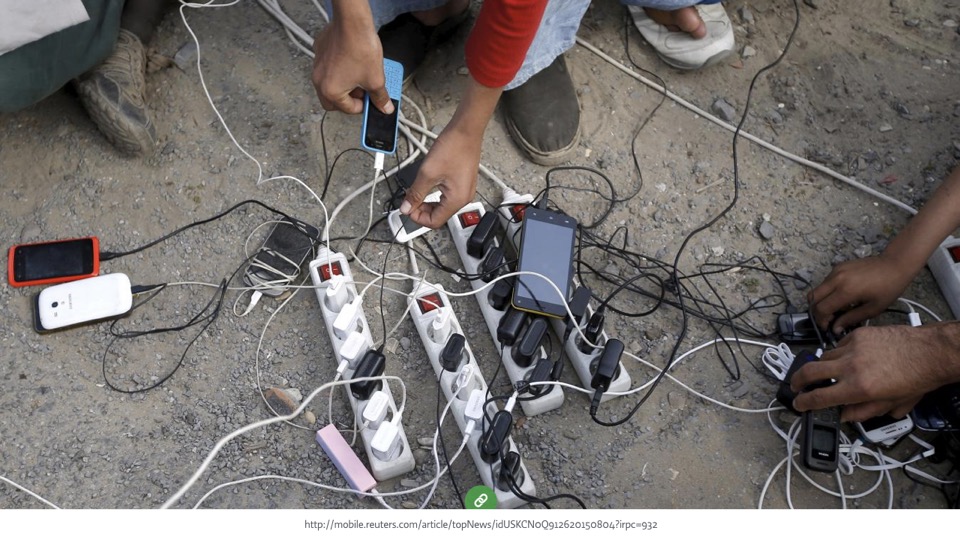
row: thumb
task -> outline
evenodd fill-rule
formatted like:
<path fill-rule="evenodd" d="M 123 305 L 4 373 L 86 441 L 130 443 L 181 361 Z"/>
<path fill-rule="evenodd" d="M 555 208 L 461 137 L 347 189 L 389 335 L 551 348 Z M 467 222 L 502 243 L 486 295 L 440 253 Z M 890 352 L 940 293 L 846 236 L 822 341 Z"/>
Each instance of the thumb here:
<path fill-rule="evenodd" d="M 849 327 L 854 325 L 868 318 L 872 315 L 873 307 L 867 304 L 863 304 L 855 308 L 840 315 L 833 323 L 833 331 L 836 333 L 841 333 Z"/>
<path fill-rule="evenodd" d="M 406 191 L 404 199 L 400 207 L 401 214 L 409 215 L 415 210 L 420 207 L 427 193 L 431 188 L 427 179 L 421 170 L 418 174 L 416 179 L 412 185 Z"/>
<path fill-rule="evenodd" d="M 367 91 L 371 102 L 376 108 L 385 114 L 390 115 L 394 113 L 395 108 L 393 103 L 385 86 L 381 86 Z"/>

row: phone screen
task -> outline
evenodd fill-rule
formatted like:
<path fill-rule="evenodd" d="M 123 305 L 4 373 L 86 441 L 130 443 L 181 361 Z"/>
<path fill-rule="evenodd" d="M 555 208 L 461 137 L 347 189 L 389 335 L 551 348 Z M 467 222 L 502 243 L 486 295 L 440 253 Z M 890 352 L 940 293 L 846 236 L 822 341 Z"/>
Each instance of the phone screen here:
<path fill-rule="evenodd" d="M 519 270 L 526 272 L 536 272 L 549 278 L 560 290 L 564 296 L 560 296 L 550 283 L 537 276 L 529 275 L 520 275 L 515 286 L 514 303 L 517 308 L 555 316 L 563 316 L 567 313 L 564 306 L 572 276 L 572 263 L 576 224 L 572 218 L 531 208 L 525 213 Z"/>
<path fill-rule="evenodd" d="M 17 246 L 14 251 L 14 279 L 19 282 L 32 281 L 64 277 L 88 275 L 94 273 L 94 241 L 90 238 L 66 241 Z"/>
<path fill-rule="evenodd" d="M 397 126 L 399 110 L 399 100 L 391 99 L 394 105 L 394 112 L 389 115 L 384 114 L 371 103 L 367 107 L 364 144 L 369 148 L 374 149 L 381 150 L 388 153 L 393 151 L 396 145 Z"/>
<path fill-rule="evenodd" d="M 285 219 L 275 226 L 247 270 L 248 275 L 252 274 L 263 281 L 281 280 L 285 276 L 294 275 L 298 272 L 300 265 L 312 251 L 320 235 L 319 230 L 307 224 L 296 225 Z"/>

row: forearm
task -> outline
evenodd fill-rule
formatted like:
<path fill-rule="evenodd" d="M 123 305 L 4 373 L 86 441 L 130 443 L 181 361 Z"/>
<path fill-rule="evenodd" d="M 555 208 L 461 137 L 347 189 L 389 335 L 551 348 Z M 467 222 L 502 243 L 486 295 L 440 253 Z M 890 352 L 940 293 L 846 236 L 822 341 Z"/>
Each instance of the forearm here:
<path fill-rule="evenodd" d="M 926 359 L 918 359 L 918 361 L 929 361 L 936 366 L 936 375 L 940 386 L 953 383 L 960 382 L 960 321 L 951 321 L 935 324 L 925 325 L 919 328 L 931 332 L 931 342 L 935 348 L 931 351 L 934 358 Z"/>
<path fill-rule="evenodd" d="M 899 266 L 912 277 L 920 271 L 930 256 L 945 238 L 960 226 L 960 168 L 956 168 L 934 193 L 929 200 L 894 239 L 884 251 L 883 255 L 897 261 Z"/>
<path fill-rule="evenodd" d="M 447 128 L 452 129 L 479 142 L 482 142 L 483 134 L 496 108 L 497 104 L 503 89 L 484 86 L 471 77 L 464 91 L 459 105 Z"/>

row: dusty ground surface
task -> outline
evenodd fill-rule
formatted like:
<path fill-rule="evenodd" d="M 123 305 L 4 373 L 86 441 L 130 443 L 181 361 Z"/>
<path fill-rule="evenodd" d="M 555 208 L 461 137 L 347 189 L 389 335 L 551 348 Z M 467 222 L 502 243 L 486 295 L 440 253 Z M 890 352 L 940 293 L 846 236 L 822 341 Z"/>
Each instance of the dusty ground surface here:
<path fill-rule="evenodd" d="M 191 475 L 218 439 L 241 426 L 270 416 L 258 393 L 257 339 L 278 303 L 267 298 L 246 318 L 229 311 L 239 291 L 227 293 L 223 312 L 187 354 L 182 367 L 161 388 L 130 396 L 106 388 L 101 366 L 110 338 L 106 324 L 41 336 L 32 331 L 30 300 L 36 290 L 0 287 L 2 355 L 0 405 L 0 472 L 65 508 L 146 508 L 158 506 Z M 799 155 L 811 158 L 914 206 L 921 204 L 960 156 L 957 98 L 960 2 L 907 0 L 827 2 L 801 2 L 801 25 L 785 61 L 757 81 L 745 129 Z M 324 214 L 302 187 L 282 180 L 256 187 L 257 169 L 231 142 L 203 94 L 196 69 L 171 67 L 148 75 L 149 101 L 161 138 L 156 155 L 141 159 L 121 158 L 99 134 L 74 97 L 65 91 L 24 112 L 0 117 L 0 235 L 7 244 L 95 234 L 112 251 L 129 248 L 253 197 L 322 227 Z M 592 508 L 756 508 L 763 484 L 787 452 L 764 414 L 735 412 L 708 403 L 666 380 L 632 419 L 618 428 L 596 426 L 588 416 L 588 397 L 569 391 L 560 410 L 518 421 L 514 434 L 540 495 L 574 493 Z M 574 164 L 600 168 L 623 195 L 639 188 L 633 200 L 618 204 L 596 233 L 609 238 L 620 225 L 629 229 L 628 249 L 671 262 L 684 236 L 716 215 L 732 198 L 731 135 L 668 100 L 640 133 L 636 151 L 644 179 L 639 185 L 630 152 L 631 135 L 661 97 L 579 46 L 567 53 L 583 109 L 583 136 Z M 692 240 L 680 260 L 681 271 L 693 274 L 702 263 L 732 263 L 758 255 L 774 270 L 819 281 L 835 262 L 878 252 L 907 219 L 906 213 L 743 140 L 739 146 L 740 199 L 728 215 Z M 245 3 L 229 8 L 187 13 L 201 41 L 205 82 L 236 139 L 264 164 L 264 174 L 293 174 L 319 190 L 324 172 L 319 127 L 321 109 L 309 81 L 310 60 L 292 47 L 280 27 L 256 5 Z M 795 19 L 791 2 L 727 2 L 743 58 L 695 74 L 665 68 L 631 28 L 630 51 L 639 64 L 663 78 L 669 89 L 706 109 L 724 98 L 740 118 L 751 77 L 780 53 Z M 104 263 L 105 271 L 128 273 L 136 284 L 222 280 L 244 260 L 244 241 L 270 214 L 251 207 L 129 258 Z M 264 474 L 287 475 L 340 486 L 342 481 L 307 430 L 275 425 L 230 442 L 180 504 L 188 507 L 218 483 Z M 330 379 L 335 366 L 313 293 L 304 290 L 270 321 L 259 362 L 260 384 L 309 391 Z M 405 320 L 394 336 L 387 371 L 408 381 L 409 399 L 404 425 L 419 464 L 402 485 L 420 484 L 432 476 L 435 464 L 416 440 L 433 435 L 436 388 L 415 328 Z M 761 350 L 751 347 L 740 357 L 741 381 L 733 381 L 711 348 L 687 360 L 673 372 L 688 385 L 722 402 L 750 410 L 766 407 L 776 389 L 755 367 Z M 271 479 L 228 488 L 210 497 L 204 506 L 239 508 L 372 508 L 356 497 Z M 110 380 L 129 389 L 170 372 L 197 329 L 119 344 L 123 362 L 108 354 Z M 433 55 L 406 94 L 425 108 L 430 126 L 443 126 L 455 110 L 463 36 Z M 666 306 L 643 318 L 613 317 L 606 329 L 633 352 L 663 366 L 682 328 L 678 310 Z M 498 116 L 487 131 L 483 161 L 520 192 L 542 190 L 546 169 L 530 164 L 517 151 Z M 121 324 L 126 328 L 169 326 L 191 318 L 215 292 L 210 287 L 174 286 Z M 598 1 L 587 14 L 579 36 L 626 62 L 622 9 L 613 1 Z M 743 271 L 715 276 L 711 280 L 735 312 L 778 289 L 769 274 Z M 326 201 L 331 207 L 369 178 L 369 159 L 354 151 L 339 162 Z M 942 495 L 894 473 L 893 506 L 899 508 L 943 507 Z M 324 128 L 330 156 L 359 142 L 359 120 L 332 114 Z M 164 20 L 153 46 L 157 53 L 172 57 L 190 38 L 174 12 Z M 600 197 L 568 194 L 555 202 L 587 222 L 604 206 Z M 365 200 L 350 204 L 331 236 L 358 235 L 367 221 Z M 923 273 L 907 293 L 945 315 L 949 312 L 929 274 Z M 799 507 L 839 508 L 838 501 L 794 479 L 793 503 Z M 468 335 L 488 378 L 496 368 L 497 351 L 485 331 Z M 0 483 L 0 508 L 38 508 L 37 500 Z M 583 256 L 592 266 L 628 277 L 636 272 L 595 251 Z M 714 336 L 706 323 L 692 318 L 681 351 Z M 445 262 L 457 260 L 446 230 L 427 236 Z M 774 479 L 763 507 L 786 507 L 783 472 Z M 429 507 L 458 508 L 452 486 L 444 479 Z M 453 468 L 461 487 L 479 482 L 473 463 L 464 457 Z M 600 414 L 620 418 L 637 402 L 634 395 L 604 404 Z M 769 333 L 782 306 L 747 315 L 754 324 Z M 455 303 L 463 323 L 483 329 L 469 297 Z M 402 315 L 403 299 L 387 294 L 383 307 L 390 325 Z M 860 473 L 844 480 L 848 492 L 871 486 L 876 476 Z M 802 282 L 784 280 L 790 302 L 804 307 Z M 885 508 L 886 487 L 852 505 Z M 564 184 L 603 187 L 594 176 L 568 174 Z M 371 244 L 360 255 L 382 265 L 383 244 Z M 334 400 L 334 418 L 346 420 L 347 401 L 339 391 Z M 387 268 L 406 272 L 406 258 L 394 248 Z M 636 385 L 652 374 L 625 358 Z M 496 202 L 500 190 L 483 178 L 478 191 Z M 430 275 L 454 291 L 466 289 L 436 269 Z M 650 307 L 648 299 L 622 298 L 628 309 Z M 325 398 L 308 408 L 325 424 Z M 421 502 L 414 495 L 390 500 L 396 506 Z M 320 20 L 313 13 L 298 20 L 315 30 Z M 305 7 L 289 1 L 292 13 L 309 14 Z M 377 299 L 366 306 L 377 324 Z M 454 427 L 447 425 L 448 440 L 459 439 Z"/>

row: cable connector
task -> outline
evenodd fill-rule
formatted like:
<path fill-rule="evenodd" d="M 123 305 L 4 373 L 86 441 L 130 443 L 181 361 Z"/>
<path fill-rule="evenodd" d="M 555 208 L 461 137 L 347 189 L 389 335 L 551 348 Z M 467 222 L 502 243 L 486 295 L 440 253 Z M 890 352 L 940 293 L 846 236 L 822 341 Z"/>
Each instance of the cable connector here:
<path fill-rule="evenodd" d="M 602 309 L 594 313 L 590 318 L 584 330 L 584 339 L 580 343 L 580 351 L 586 354 L 590 354 L 594 352 L 594 346 L 591 344 L 596 344 L 603 331 L 605 316 Z"/>
<path fill-rule="evenodd" d="M 432 320 L 428 332 L 435 343 L 440 344 L 445 344 L 452 332 L 452 324 L 450 324 L 452 309 L 445 306 L 435 309 L 435 315 Z"/>
<path fill-rule="evenodd" d="M 251 295 L 250 301 L 248 305 L 244 311 L 238 316 L 243 317 L 249 314 L 255 307 L 259 302 L 263 295 L 261 291 L 257 290 L 254 290 Z"/>
<path fill-rule="evenodd" d="M 470 392 L 464 412 L 464 416 L 467 421 L 464 433 L 465 437 L 469 437 L 474 430 L 477 424 L 483 418 L 484 392 L 478 388 Z"/>
<path fill-rule="evenodd" d="M 921 322 L 919 313 L 915 312 L 910 312 L 908 315 L 910 325 L 913 327 L 917 327 L 921 326 Z"/>
<path fill-rule="evenodd" d="M 345 304 L 349 301 L 349 290 L 345 284 L 346 279 L 341 275 L 333 275 L 328 282 L 328 284 L 325 288 L 325 301 L 327 308 L 336 313 L 340 312 Z"/>
<path fill-rule="evenodd" d="M 376 172 L 375 177 L 379 177 L 382 172 L 384 168 L 384 164 L 385 154 L 381 152 L 374 152 L 374 168 Z"/>

